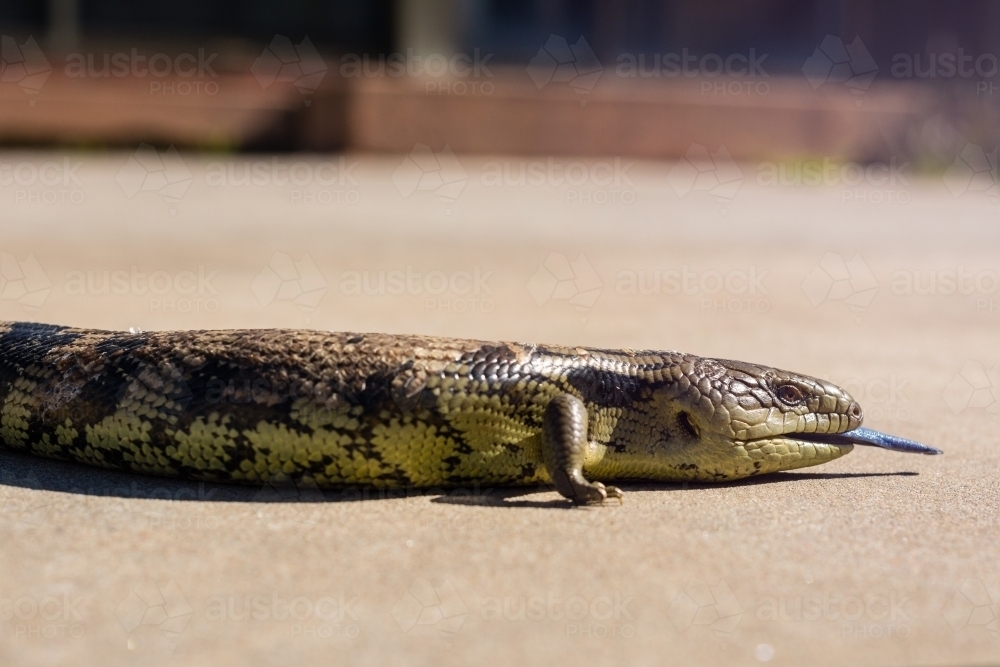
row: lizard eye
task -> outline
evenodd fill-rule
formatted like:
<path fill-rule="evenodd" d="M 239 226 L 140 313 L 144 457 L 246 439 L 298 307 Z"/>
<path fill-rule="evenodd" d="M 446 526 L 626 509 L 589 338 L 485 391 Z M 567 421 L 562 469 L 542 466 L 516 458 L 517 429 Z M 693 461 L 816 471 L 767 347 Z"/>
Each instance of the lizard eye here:
<path fill-rule="evenodd" d="M 804 400 L 804 394 L 796 385 L 786 384 L 778 387 L 776 392 L 779 399 L 784 403 L 791 405 L 796 405 L 800 403 Z"/>

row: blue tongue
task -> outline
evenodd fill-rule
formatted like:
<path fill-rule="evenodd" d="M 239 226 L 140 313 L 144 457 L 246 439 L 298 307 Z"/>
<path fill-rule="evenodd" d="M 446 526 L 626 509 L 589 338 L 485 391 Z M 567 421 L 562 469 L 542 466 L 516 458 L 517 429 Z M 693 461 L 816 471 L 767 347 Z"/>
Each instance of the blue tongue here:
<path fill-rule="evenodd" d="M 862 427 L 838 435 L 854 444 L 876 446 L 895 451 L 933 455 L 943 454 L 942 450 L 924 445 L 914 441 Z"/>

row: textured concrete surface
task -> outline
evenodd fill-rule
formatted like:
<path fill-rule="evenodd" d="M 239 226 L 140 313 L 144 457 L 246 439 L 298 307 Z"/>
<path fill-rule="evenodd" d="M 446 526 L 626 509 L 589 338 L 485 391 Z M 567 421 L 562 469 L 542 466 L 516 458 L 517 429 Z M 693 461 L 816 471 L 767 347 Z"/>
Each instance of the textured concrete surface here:
<path fill-rule="evenodd" d="M 419 333 L 621 347 L 672 348 L 775 365 L 825 377 L 848 387 L 867 409 L 866 425 L 942 447 L 942 457 L 921 457 L 864 449 L 822 467 L 723 486 L 629 485 L 623 506 L 568 510 L 552 491 L 479 489 L 376 497 L 295 489 L 203 486 L 106 472 L 3 453 L 0 461 L 0 660 L 5 664 L 140 665 L 416 664 L 757 664 L 974 665 L 1000 662 L 998 463 L 1000 217 L 996 201 L 952 171 L 949 179 L 906 177 L 845 186 L 836 168 L 825 186 L 771 184 L 772 165 L 743 165 L 714 173 L 737 187 L 707 192 L 671 164 L 556 159 L 537 162 L 540 183 L 517 184 L 522 158 L 440 159 L 438 181 L 401 157 L 183 157 L 156 175 L 156 160 L 70 154 L 0 153 L 2 207 L 0 317 L 108 328 L 298 327 Z M 251 183 L 237 185 L 249 163 Z"/>

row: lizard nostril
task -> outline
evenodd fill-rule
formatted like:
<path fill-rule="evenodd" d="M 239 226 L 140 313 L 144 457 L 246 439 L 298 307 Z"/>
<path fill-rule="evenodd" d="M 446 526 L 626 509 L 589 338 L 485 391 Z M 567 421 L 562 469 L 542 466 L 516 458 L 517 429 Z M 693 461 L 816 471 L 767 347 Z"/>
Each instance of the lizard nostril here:
<path fill-rule="evenodd" d="M 853 402 L 848 410 L 848 416 L 853 419 L 861 420 L 863 416 L 863 412 L 861 406 L 857 402 Z"/>

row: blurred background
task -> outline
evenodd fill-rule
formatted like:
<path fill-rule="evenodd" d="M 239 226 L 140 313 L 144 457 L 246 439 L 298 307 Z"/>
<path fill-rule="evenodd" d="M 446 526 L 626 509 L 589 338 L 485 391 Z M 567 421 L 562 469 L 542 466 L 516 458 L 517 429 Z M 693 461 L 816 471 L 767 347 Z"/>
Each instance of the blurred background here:
<path fill-rule="evenodd" d="M 0 664 L 161 665 L 410 664 L 997 664 L 1000 603 L 997 563 L 1000 390 L 1000 207 L 997 200 L 1000 3 L 837 0 L 146 0 L 3 0 L 0 14 L 0 318 L 119 330 L 284 327 L 419 334 L 638 349 L 672 349 L 793 369 L 843 385 L 865 408 L 865 425 L 941 447 L 948 455 L 928 458 L 861 450 L 816 469 L 746 484 L 629 486 L 627 503 L 588 512 L 552 511 L 545 490 L 522 503 L 472 490 L 469 504 L 436 494 L 365 502 L 317 502 L 315 495 L 255 495 L 252 502 L 219 502 L 222 492 L 0 454 Z M 338 624 L 214 613 L 257 597 L 342 601 Z M 525 600 L 614 600 L 614 617 L 524 619 Z M 51 600 L 86 600 L 68 625 L 48 624 Z"/>
<path fill-rule="evenodd" d="M 681 157 L 693 143 L 723 145 L 735 160 L 820 155 L 860 161 L 905 159 L 922 169 L 944 169 L 967 144 L 996 144 L 1000 10 L 996 2 L 972 0 L 963 3 L 844 0 L 568 1 L 548 0 L 247 1 L 231 0 L 132 3 L 119 0 L 9 0 L 0 6 L 4 61 L 0 97 L 0 141 L 9 145 L 131 146 L 138 142 L 213 150 L 335 150 L 409 152 L 417 142 L 461 152 L 522 154 L 621 155 L 660 158 Z"/>

